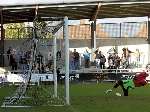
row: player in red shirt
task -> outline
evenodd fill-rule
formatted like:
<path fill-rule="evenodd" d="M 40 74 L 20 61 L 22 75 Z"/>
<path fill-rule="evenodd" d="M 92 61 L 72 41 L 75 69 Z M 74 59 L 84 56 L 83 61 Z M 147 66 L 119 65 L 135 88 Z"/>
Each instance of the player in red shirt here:
<path fill-rule="evenodd" d="M 150 76 L 145 72 L 139 72 L 141 73 L 137 73 L 133 79 L 124 80 L 120 80 L 116 81 L 115 86 L 114 84 L 113 88 L 117 88 L 117 87 L 121 86 L 124 93 L 124 96 L 128 96 L 128 90 L 130 89 L 134 89 L 135 87 L 139 87 L 144 86 L 148 83 L 146 79 L 146 77 Z M 107 93 L 113 91 L 110 89 L 105 92 Z"/>
<path fill-rule="evenodd" d="M 134 76 L 133 80 L 135 87 L 138 87 L 146 85 L 148 83 L 146 79 L 146 77 L 150 76 L 145 72 L 140 72 L 142 73 L 137 73 L 137 75 L 135 75 L 135 78 Z"/>

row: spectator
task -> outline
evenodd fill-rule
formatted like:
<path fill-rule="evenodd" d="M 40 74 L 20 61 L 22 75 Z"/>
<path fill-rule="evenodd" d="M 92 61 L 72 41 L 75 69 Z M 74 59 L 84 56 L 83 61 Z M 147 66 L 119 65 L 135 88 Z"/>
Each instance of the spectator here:
<path fill-rule="evenodd" d="M 37 63 L 40 65 L 43 63 L 43 57 L 41 53 L 39 52 L 36 58 Z"/>
<path fill-rule="evenodd" d="M 74 58 L 74 62 L 75 70 L 79 69 L 79 58 L 80 58 L 79 54 L 76 50 L 75 48 L 73 54 Z"/>
<path fill-rule="evenodd" d="M 53 62 L 53 55 L 51 51 L 49 51 L 48 56 L 48 63 L 49 69 L 51 69 Z"/>
<path fill-rule="evenodd" d="M 17 51 L 17 60 L 19 69 L 21 69 L 21 65 L 22 67 L 21 63 L 21 59 L 23 56 L 23 52 L 21 48 Z"/>
<path fill-rule="evenodd" d="M 115 67 L 115 53 L 109 53 L 108 59 L 108 63 L 109 67 L 107 68 L 111 69 L 114 69 Z"/>
<path fill-rule="evenodd" d="M 13 70 L 17 70 L 17 60 L 16 51 L 17 50 L 13 49 L 11 54 L 10 57 L 10 62 L 12 69 Z"/>
<path fill-rule="evenodd" d="M 113 65 L 112 57 L 111 53 L 109 53 L 108 58 L 108 69 L 112 69 L 111 68 Z"/>
<path fill-rule="evenodd" d="M 83 55 L 84 57 L 85 64 L 85 68 L 89 68 L 90 58 L 90 54 L 87 49 L 86 50 Z"/>
<path fill-rule="evenodd" d="M 20 65 L 21 70 L 24 70 L 22 71 L 26 70 L 27 66 L 27 59 L 25 55 L 26 55 L 24 51 L 22 55 L 20 58 L 20 63 L 21 67 Z"/>
<path fill-rule="evenodd" d="M 42 62 L 41 69 L 39 72 L 42 73 L 46 73 L 45 66 Z"/>
<path fill-rule="evenodd" d="M 116 52 L 115 57 L 114 64 L 115 68 L 119 68 L 120 66 L 121 59 L 120 58 Z"/>
<path fill-rule="evenodd" d="M 70 51 L 69 54 L 69 69 L 74 70 L 75 70 L 74 61 L 74 56 L 72 51 Z"/>
<path fill-rule="evenodd" d="M 56 56 L 57 56 L 57 60 L 61 59 L 61 51 L 59 51 L 61 50 L 57 51 Z"/>
<path fill-rule="evenodd" d="M 12 48 L 11 45 L 7 51 L 7 56 L 10 67 L 11 66 L 10 61 L 10 57 L 12 50 Z"/>
<path fill-rule="evenodd" d="M 95 51 L 95 56 L 96 68 L 99 68 L 100 66 L 100 61 L 99 56 L 100 58 L 98 50 Z"/>
<path fill-rule="evenodd" d="M 101 69 L 105 69 L 105 65 L 106 59 L 105 57 L 101 52 L 100 50 L 99 55 L 100 63 L 100 67 Z"/>

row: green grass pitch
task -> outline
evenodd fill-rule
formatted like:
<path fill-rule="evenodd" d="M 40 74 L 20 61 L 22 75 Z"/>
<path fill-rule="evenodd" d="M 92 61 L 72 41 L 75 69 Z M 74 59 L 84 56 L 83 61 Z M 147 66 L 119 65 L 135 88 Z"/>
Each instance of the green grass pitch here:
<path fill-rule="evenodd" d="M 103 92 L 107 89 L 111 88 L 113 84 L 111 83 L 102 83 L 96 84 L 84 83 L 80 84 L 70 84 L 70 99 L 71 105 L 69 106 L 58 107 L 50 106 L 34 106 L 30 108 L 0 108 L 0 112 L 150 112 L 150 85 L 148 85 L 144 87 L 136 88 L 133 90 L 129 91 L 129 95 L 128 97 L 120 96 L 122 97 L 115 96 L 115 92 L 119 92 L 122 93 L 120 88 L 110 94 L 107 95 Z M 4 96 L 8 96 L 9 94 L 13 93 L 14 89 L 15 88 L 3 87 L 1 88 L 0 89 L 0 103 L 2 104 L 4 97 Z"/>

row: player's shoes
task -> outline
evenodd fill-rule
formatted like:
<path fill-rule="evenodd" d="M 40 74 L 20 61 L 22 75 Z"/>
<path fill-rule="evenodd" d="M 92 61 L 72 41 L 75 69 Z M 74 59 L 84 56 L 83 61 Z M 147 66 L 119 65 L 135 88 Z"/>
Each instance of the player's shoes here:
<path fill-rule="evenodd" d="M 107 94 L 111 92 L 113 91 L 110 89 L 109 89 L 104 92 Z"/>

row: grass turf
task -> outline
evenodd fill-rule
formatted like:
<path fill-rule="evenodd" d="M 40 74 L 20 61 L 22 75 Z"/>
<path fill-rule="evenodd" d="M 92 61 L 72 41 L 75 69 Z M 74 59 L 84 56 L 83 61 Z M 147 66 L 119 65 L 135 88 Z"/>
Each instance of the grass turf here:
<path fill-rule="evenodd" d="M 125 97 L 124 96 L 120 97 L 115 96 L 115 92 L 121 92 L 121 89 L 118 89 L 110 94 L 106 95 L 104 93 L 105 90 L 112 87 L 112 83 L 101 83 L 99 84 L 70 84 L 70 99 L 71 105 L 69 106 L 58 107 L 48 106 L 35 106 L 31 108 L 0 108 L 0 112 L 133 112 L 131 111 L 140 112 L 149 112 L 150 110 L 150 86 L 147 86 L 135 89 L 130 91 L 129 94 L 131 96 Z M 14 92 L 14 88 L 4 87 L 6 88 L 0 88 L 0 103 L 2 103 L 4 96 L 6 96 L 12 92 L 13 90 Z"/>

